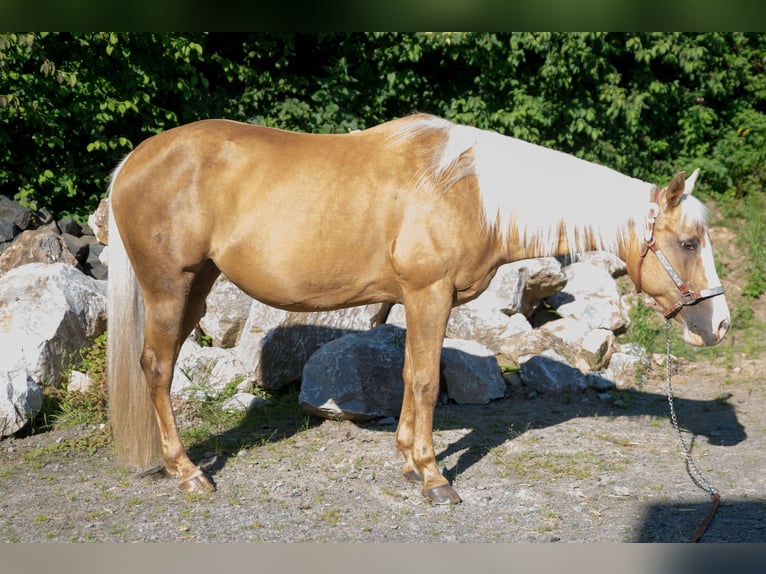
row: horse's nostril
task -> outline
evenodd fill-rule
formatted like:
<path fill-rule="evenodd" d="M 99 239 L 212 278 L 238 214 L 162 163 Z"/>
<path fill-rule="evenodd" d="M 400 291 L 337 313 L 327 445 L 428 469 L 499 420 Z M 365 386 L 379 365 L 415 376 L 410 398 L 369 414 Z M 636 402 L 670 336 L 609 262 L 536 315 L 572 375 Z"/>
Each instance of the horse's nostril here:
<path fill-rule="evenodd" d="M 728 319 L 724 319 L 719 325 L 718 330 L 718 334 L 719 338 L 723 338 L 728 331 L 730 326 L 730 323 Z"/>

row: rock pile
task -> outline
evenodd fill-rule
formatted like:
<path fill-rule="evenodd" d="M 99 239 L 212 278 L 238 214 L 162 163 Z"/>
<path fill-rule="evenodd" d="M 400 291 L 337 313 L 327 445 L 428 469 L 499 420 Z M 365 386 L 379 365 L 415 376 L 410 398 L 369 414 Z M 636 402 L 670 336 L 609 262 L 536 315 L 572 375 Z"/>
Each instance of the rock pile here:
<path fill-rule="evenodd" d="M 540 393 L 631 385 L 648 362 L 642 349 L 617 347 L 614 334 L 627 326 L 628 306 L 618 292 L 615 278 L 626 271 L 621 261 L 607 253 L 590 253 L 573 262 L 551 258 L 533 259 L 503 266 L 483 296 L 452 311 L 442 355 L 442 401 L 482 404 L 504 396 L 508 385 L 519 385 Z M 401 305 L 391 307 L 385 324 L 370 330 L 371 322 L 381 309 L 377 304 L 324 313 L 297 313 L 274 309 L 251 299 L 222 276 L 214 285 L 198 327 L 181 348 L 172 390 L 177 396 L 217 396 L 234 381 L 238 392 L 226 402 L 228 408 L 254 408 L 264 403 L 253 394 L 254 388 L 275 389 L 300 381 L 299 405 L 307 412 L 318 416 L 358 420 L 398 416 L 402 398 L 402 370 L 406 323 Z M 68 384 L 62 377 L 66 361 L 104 332 L 106 321 L 106 205 L 104 201 L 85 227 L 70 219 L 56 221 L 44 210 L 32 211 L 0 195 L 0 437 L 18 431 L 41 407 L 43 386 Z"/>

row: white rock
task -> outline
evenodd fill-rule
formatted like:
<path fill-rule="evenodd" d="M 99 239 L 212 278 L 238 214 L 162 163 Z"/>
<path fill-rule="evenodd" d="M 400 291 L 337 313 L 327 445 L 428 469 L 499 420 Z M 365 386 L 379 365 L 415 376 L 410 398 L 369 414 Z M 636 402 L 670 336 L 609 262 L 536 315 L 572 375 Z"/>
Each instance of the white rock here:
<path fill-rule="evenodd" d="M 28 373 L 23 355 L 23 344 L 17 339 L 0 334 L 0 400 L 0 437 L 11 435 L 25 426 L 42 407 L 43 397 L 42 389 Z"/>
<path fill-rule="evenodd" d="M 67 392 L 86 392 L 92 384 L 92 378 L 86 373 L 85 373 L 74 370 L 70 374 L 69 381 L 67 387 Z"/>
<path fill-rule="evenodd" d="M 246 379 L 249 375 L 234 349 L 227 349 L 216 347 L 203 347 L 199 345 L 190 337 L 183 343 L 175 368 L 171 391 L 173 395 L 191 398 L 217 397 L 229 383 L 242 379 Z"/>
<path fill-rule="evenodd" d="M 14 348 L 24 359 L 27 372 L 38 385 L 60 385 L 65 367 L 65 358 L 90 345 L 106 329 L 106 282 L 88 277 L 71 265 L 33 263 L 16 268 L 0 277 L 0 300 L 3 304 L 0 316 L 0 336 L 5 341 L 14 340 L 18 343 L 10 347 L 8 342 L 0 343 L 1 353 L 11 353 L 10 348 Z"/>

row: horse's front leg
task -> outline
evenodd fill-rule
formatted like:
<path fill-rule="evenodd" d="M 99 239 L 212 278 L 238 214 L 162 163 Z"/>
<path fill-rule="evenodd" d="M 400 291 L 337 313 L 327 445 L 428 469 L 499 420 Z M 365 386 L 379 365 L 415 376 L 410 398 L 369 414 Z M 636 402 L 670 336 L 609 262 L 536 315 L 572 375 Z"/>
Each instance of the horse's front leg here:
<path fill-rule="evenodd" d="M 452 292 L 434 287 L 427 292 L 422 292 L 405 302 L 407 329 L 403 377 L 405 386 L 404 397 L 397 434 L 397 446 L 405 458 L 402 474 L 410 481 L 423 481 L 423 495 L 436 504 L 458 503 L 462 500 L 437 468 L 433 443 L 433 417 L 439 391 L 439 374 L 441 350 L 452 301 Z"/>

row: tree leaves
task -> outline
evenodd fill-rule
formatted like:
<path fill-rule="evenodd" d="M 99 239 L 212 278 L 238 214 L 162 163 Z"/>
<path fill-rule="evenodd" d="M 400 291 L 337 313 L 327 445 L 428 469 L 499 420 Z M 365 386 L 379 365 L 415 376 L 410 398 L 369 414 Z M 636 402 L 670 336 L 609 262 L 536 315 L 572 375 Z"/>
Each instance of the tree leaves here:
<path fill-rule="evenodd" d="M 416 111 L 428 112 L 559 149 L 662 185 L 675 172 L 703 166 L 705 188 L 719 193 L 741 184 L 748 193 L 764 187 L 765 71 L 766 38 L 758 33 L 254 33 L 85 33 L 0 34 L 0 193 L 45 206 L 58 215 L 71 214 L 84 218 L 105 193 L 109 174 L 118 161 L 145 138 L 176 125 L 208 117 L 223 117 L 300 131 L 341 133 L 367 127 Z"/>

